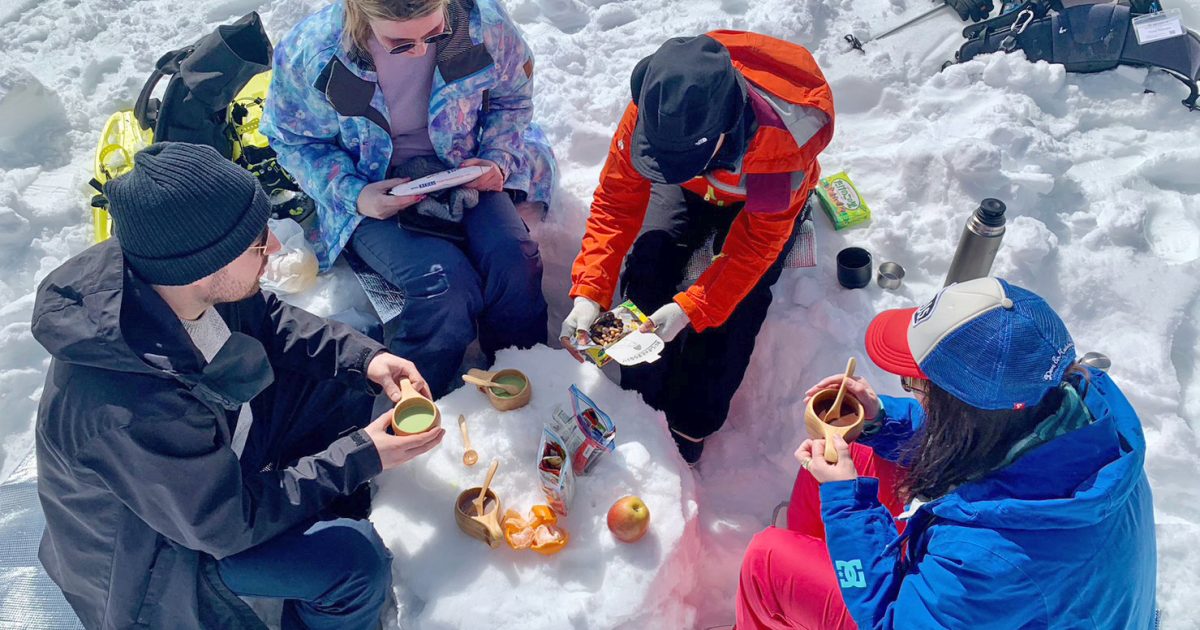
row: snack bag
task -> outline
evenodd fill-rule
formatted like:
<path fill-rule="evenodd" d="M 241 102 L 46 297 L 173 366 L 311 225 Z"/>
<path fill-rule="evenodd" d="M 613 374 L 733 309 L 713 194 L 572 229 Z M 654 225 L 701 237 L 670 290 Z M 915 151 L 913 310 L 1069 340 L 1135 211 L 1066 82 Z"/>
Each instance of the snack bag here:
<path fill-rule="evenodd" d="M 832 222 L 835 230 L 840 230 L 867 222 L 871 216 L 870 209 L 853 184 L 846 172 L 840 172 L 829 177 L 822 178 L 816 188 L 816 192 L 822 207 Z"/>
<path fill-rule="evenodd" d="M 589 360 L 601 368 L 611 360 L 615 360 L 622 365 L 632 365 L 656 361 L 665 345 L 657 335 L 639 332 L 641 325 L 650 320 L 630 301 L 625 301 L 613 309 L 602 314 L 589 329 L 588 334 L 590 341 L 576 339 L 573 348 L 568 348 L 577 358 Z"/>
<path fill-rule="evenodd" d="M 542 488 L 550 506 L 560 514 L 566 515 L 574 494 L 575 475 L 572 468 L 570 454 L 562 438 L 551 427 L 544 427 L 538 453 L 537 468 Z"/>
<path fill-rule="evenodd" d="M 571 401 L 571 408 L 569 412 L 559 405 L 553 413 L 550 426 L 555 433 L 562 437 L 571 459 L 574 475 L 585 475 L 593 468 L 602 455 L 615 449 L 615 426 L 610 417 L 573 384 L 569 390 Z"/>
<path fill-rule="evenodd" d="M 318 262 L 312 246 L 306 241 L 303 229 L 296 221 L 289 219 L 280 220 L 269 219 L 268 224 L 271 231 L 281 243 L 281 250 L 269 256 L 261 283 L 264 288 L 278 294 L 292 294 L 306 292 L 316 283 L 318 272 Z"/>

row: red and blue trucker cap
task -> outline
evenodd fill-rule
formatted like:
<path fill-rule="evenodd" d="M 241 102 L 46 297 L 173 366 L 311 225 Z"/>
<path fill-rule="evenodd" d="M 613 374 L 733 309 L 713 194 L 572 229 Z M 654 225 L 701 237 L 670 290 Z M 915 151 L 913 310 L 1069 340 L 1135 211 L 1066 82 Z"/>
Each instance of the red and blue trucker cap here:
<path fill-rule="evenodd" d="M 866 352 L 879 367 L 896 375 L 927 379 L 973 407 L 989 410 L 1020 409 L 1037 404 L 1047 392 L 1057 387 L 1064 373 L 1076 358 L 1074 343 L 1063 322 L 1042 298 L 1031 292 L 996 278 L 988 277 L 955 284 L 943 289 L 929 302 L 917 308 L 891 310 L 878 314 L 867 328 Z"/>

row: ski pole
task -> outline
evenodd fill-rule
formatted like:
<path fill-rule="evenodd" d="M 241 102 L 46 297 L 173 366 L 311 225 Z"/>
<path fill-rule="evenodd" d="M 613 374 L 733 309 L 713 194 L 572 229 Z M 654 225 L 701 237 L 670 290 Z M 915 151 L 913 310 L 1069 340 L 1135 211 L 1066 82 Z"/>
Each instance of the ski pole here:
<path fill-rule="evenodd" d="M 868 36 L 865 40 L 861 40 L 852 34 L 848 34 L 844 36 L 844 40 L 848 42 L 852 48 L 862 51 L 865 44 L 887 37 L 948 7 L 944 2 L 913 17 L 889 29 L 878 35 L 874 35 Z"/>

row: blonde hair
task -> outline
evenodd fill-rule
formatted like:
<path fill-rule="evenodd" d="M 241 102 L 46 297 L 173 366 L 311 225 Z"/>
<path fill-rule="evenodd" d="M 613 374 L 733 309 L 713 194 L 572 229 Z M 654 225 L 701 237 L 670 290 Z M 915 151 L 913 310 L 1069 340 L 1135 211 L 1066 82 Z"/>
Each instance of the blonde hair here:
<path fill-rule="evenodd" d="M 368 49 L 368 43 L 373 36 L 369 20 L 404 21 L 421 18 L 445 9 L 450 0 L 344 0 L 345 12 L 345 22 L 342 36 L 343 44 L 350 51 L 365 55 Z"/>

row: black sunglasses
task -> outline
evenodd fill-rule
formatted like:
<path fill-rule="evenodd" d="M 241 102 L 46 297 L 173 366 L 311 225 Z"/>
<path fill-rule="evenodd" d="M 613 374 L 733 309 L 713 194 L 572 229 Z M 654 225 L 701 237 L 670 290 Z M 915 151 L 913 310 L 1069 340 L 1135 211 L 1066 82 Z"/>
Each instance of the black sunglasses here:
<path fill-rule="evenodd" d="M 448 12 L 444 12 L 444 27 L 442 32 L 422 38 L 422 41 L 427 45 L 435 45 L 450 38 L 453 34 L 453 30 L 450 23 Z M 415 48 L 418 42 L 414 40 L 406 40 L 389 49 L 389 54 L 402 54 Z"/>

